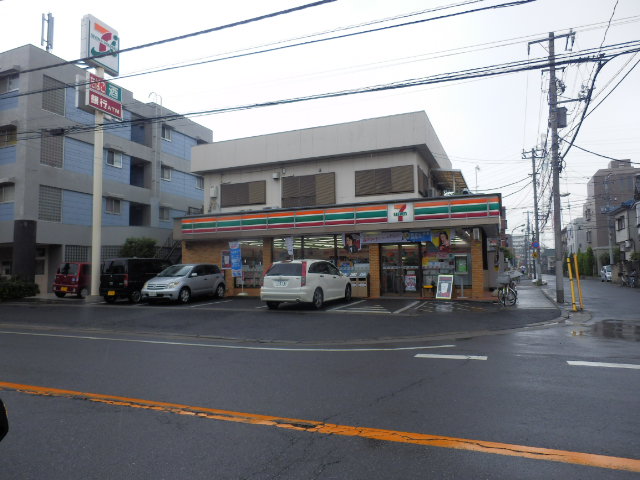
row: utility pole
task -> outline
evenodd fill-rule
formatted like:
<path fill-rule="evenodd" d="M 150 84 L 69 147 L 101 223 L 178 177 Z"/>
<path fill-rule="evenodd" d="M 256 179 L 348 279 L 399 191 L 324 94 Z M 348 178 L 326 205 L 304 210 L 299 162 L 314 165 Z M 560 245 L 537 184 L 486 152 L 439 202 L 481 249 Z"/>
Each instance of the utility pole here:
<path fill-rule="evenodd" d="M 609 264 L 612 265 L 614 264 L 614 258 L 612 236 L 612 224 L 610 212 L 612 210 L 611 205 L 611 197 L 609 187 L 609 180 L 613 173 L 609 173 L 606 177 L 604 182 L 605 186 L 605 191 L 607 199 L 606 213 L 607 223 L 608 248 L 609 252 Z"/>
<path fill-rule="evenodd" d="M 533 250 L 533 260 L 534 278 L 536 281 L 540 280 L 541 271 L 539 262 L 540 254 L 540 243 L 539 220 L 538 206 L 537 183 L 536 158 L 544 158 L 543 153 L 538 151 L 533 147 L 530 152 L 530 156 L 532 164 L 532 177 L 534 197 L 534 225 L 532 242 Z M 522 156 L 523 159 L 527 159 L 527 152 L 523 151 Z M 543 156 L 537 156 L 541 154 Z"/>
<path fill-rule="evenodd" d="M 559 155 L 558 118 L 558 84 L 556 76 L 555 55 L 555 39 L 566 37 L 568 42 L 575 36 L 574 32 L 555 36 L 554 32 L 549 32 L 547 40 L 548 44 L 549 76 L 549 92 L 548 96 L 549 114 L 549 125 L 551 133 L 552 179 L 553 177 L 552 187 L 553 207 L 554 213 L 553 217 L 555 253 L 556 301 L 561 304 L 564 302 L 563 264 L 561 212 L 560 192 L 559 191 L 560 183 L 559 178 L 561 167 Z M 529 42 L 529 46 L 536 43 L 540 43 L 546 41 L 541 39 Z"/>
<path fill-rule="evenodd" d="M 527 272 L 527 276 L 530 277 L 531 267 L 531 261 L 530 248 L 531 238 L 530 231 L 531 233 L 530 224 L 530 213 L 531 212 L 527 211 L 527 222 L 525 240 L 525 257 L 526 261 L 525 261 Z"/>

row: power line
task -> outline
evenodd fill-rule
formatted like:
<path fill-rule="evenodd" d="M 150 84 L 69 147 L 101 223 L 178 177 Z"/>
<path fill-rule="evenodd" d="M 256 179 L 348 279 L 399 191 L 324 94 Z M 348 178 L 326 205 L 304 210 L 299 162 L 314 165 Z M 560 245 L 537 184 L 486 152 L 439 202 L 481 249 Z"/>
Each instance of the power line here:
<path fill-rule="evenodd" d="M 320 0 L 315 2 L 247 19 L 220 26 L 218 26 L 203 30 L 148 43 L 115 51 L 110 51 L 100 55 L 91 56 L 40 67 L 36 67 L 22 71 L 21 73 L 29 73 L 62 66 L 85 62 L 92 59 L 119 54 L 172 42 L 227 29 L 272 18 L 283 15 L 334 2 L 337 0 Z"/>
<path fill-rule="evenodd" d="M 382 27 L 313 40 L 255 51 L 246 52 L 246 49 L 239 51 L 244 53 L 191 63 L 184 65 L 175 65 L 132 74 L 115 77 L 117 79 L 131 78 L 152 73 L 156 73 L 221 61 L 234 59 L 266 53 L 333 40 L 348 38 L 354 36 L 418 24 L 482 11 L 519 5 L 533 2 L 538 0 L 521 0 L 512 2 L 473 9 L 460 12 Z M 181 39 L 233 26 L 256 20 L 251 19 L 221 27 L 216 27 L 207 30 L 147 44 L 110 53 L 121 53 Z M 87 58 L 24 70 L 22 74 L 69 64 L 74 64 L 94 57 Z M 49 89 L 42 89 L 12 95 L 16 97 L 55 90 L 61 87 L 54 87 Z M 73 87 L 90 84 L 90 81 L 74 84 L 65 84 Z M 457 6 L 486 0 L 474 0 L 469 2 L 451 5 Z M 435 11 L 444 8 L 450 8 L 450 6 L 446 6 L 431 10 Z M 324 0 L 328 2 L 337 0 Z"/>

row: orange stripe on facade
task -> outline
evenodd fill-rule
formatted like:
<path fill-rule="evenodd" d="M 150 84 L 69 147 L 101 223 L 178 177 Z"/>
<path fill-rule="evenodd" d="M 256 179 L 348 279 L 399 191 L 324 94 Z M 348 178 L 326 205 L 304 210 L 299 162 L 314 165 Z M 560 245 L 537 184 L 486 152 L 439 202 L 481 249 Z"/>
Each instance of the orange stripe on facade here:
<path fill-rule="evenodd" d="M 386 205 L 368 206 L 356 207 L 355 210 L 359 212 L 363 211 L 386 210 L 388 205 L 384 204 Z"/>
<path fill-rule="evenodd" d="M 325 214 L 344 213 L 350 213 L 354 212 L 354 207 L 349 207 L 351 208 L 338 208 L 325 210 Z"/>
<path fill-rule="evenodd" d="M 312 211 L 301 211 L 295 212 L 295 214 L 296 216 L 301 215 L 322 215 L 326 212 L 323 210 L 314 210 Z"/>
<path fill-rule="evenodd" d="M 430 201 L 432 202 L 428 202 L 414 203 L 414 208 L 434 207 L 439 206 L 447 206 L 452 203 L 449 201 Z"/>
<path fill-rule="evenodd" d="M 268 218 L 269 215 L 267 214 L 249 214 L 241 216 L 243 219 L 247 219 Z"/>
<path fill-rule="evenodd" d="M 324 423 L 313 420 L 304 420 L 216 409 L 109 395 L 82 392 L 46 387 L 0 382 L 0 389 L 7 389 L 28 394 L 69 398 L 87 400 L 111 405 L 124 406 L 240 423 L 275 427 L 320 434 L 358 437 L 384 441 L 463 450 L 580 465 L 616 470 L 640 472 L 640 459 L 627 458 L 503 443 L 400 431 Z"/>

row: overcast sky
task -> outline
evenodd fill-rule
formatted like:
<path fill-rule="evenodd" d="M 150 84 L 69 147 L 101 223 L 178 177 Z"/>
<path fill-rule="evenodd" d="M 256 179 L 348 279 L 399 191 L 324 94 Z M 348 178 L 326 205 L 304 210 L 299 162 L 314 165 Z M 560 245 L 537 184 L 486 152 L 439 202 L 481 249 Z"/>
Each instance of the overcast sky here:
<path fill-rule="evenodd" d="M 527 47 L 528 41 L 546 38 L 550 30 L 562 35 L 572 28 L 577 32 L 573 51 L 600 47 L 615 6 L 615 11 L 604 45 L 640 39 L 640 0 L 539 0 L 524 5 L 473 13 L 289 49 L 117 80 L 140 101 L 148 101 L 152 91 L 159 95 L 164 106 L 180 113 L 243 105 L 381 84 L 548 55 L 545 44 Z M 526 221 L 526 210 L 533 210 L 532 186 L 527 180 L 502 188 L 531 174 L 531 161 L 521 159 L 522 150 L 536 146 L 547 129 L 546 93 L 549 75 L 536 71 L 321 100 L 198 117 L 193 119 L 211 129 L 215 141 L 231 139 L 422 110 L 426 111 L 454 167 L 463 171 L 471 190 L 502 192 L 511 231 Z M 82 15 L 90 13 L 117 30 L 124 48 L 239 21 L 311 2 L 307 1 L 258 0 L 233 2 L 190 0 L 153 2 L 112 0 L 107 2 L 19 0 L 0 0 L 2 51 L 28 44 L 40 45 L 41 14 L 50 12 L 55 16 L 54 54 L 66 60 L 80 58 L 80 27 Z M 200 61 L 233 52 L 339 28 L 460 3 L 466 0 L 339 0 L 332 3 L 262 21 L 120 55 L 121 76 L 188 61 Z M 612 94 L 585 120 L 575 144 L 608 156 L 640 162 L 640 68 L 635 68 Z M 572 194 L 563 198 L 563 222 L 581 215 L 588 178 L 609 162 L 605 159 L 574 149 L 569 152 L 561 179 L 562 191 Z M 624 55 L 609 62 L 597 77 L 594 105 L 633 67 L 640 55 Z M 591 77 L 594 64 L 572 65 L 559 74 L 566 86 L 565 98 L 574 98 Z M 374 25 L 380 27 L 504 3 L 497 0 L 487 0 Z M 575 123 L 583 107 L 582 103 L 568 103 L 570 122 Z M 552 247 L 553 239 L 550 218 L 542 242 Z M 549 189 L 545 190 L 541 203 L 541 216 L 547 211 Z M 565 52 L 565 39 L 556 41 L 556 53 Z"/>

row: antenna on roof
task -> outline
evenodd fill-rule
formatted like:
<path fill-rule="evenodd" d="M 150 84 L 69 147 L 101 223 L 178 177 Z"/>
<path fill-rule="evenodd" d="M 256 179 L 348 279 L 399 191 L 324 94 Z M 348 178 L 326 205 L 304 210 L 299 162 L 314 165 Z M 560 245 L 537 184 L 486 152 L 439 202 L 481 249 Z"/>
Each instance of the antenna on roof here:
<path fill-rule="evenodd" d="M 51 52 L 53 45 L 54 23 L 54 19 L 51 13 L 48 13 L 45 18 L 45 14 L 42 14 L 41 33 L 41 46 L 45 46 L 47 52 Z M 45 27 L 45 22 L 47 25 L 47 34 L 45 39 L 44 33 Z"/>

